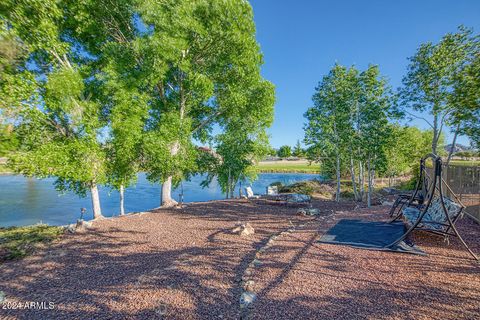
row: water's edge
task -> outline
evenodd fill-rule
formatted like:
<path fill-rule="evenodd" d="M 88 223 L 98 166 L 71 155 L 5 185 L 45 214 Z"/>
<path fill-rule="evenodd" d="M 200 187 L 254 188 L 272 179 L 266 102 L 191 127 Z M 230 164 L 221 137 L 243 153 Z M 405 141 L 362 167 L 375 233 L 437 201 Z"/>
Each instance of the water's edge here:
<path fill-rule="evenodd" d="M 68 225 L 77 221 L 80 217 L 80 209 L 84 207 L 88 210 L 83 219 L 88 220 L 93 218 L 89 196 L 81 198 L 71 192 L 60 196 L 53 186 L 54 179 L 41 179 L 29 178 L 19 175 L 0 175 L 0 227 L 15 226 L 23 226 L 41 223 L 59 226 Z M 152 210 L 160 206 L 160 186 L 152 184 L 146 180 L 145 174 L 140 174 L 136 185 L 125 190 L 125 211 L 133 213 Z M 215 179 L 208 188 L 201 188 L 199 184 L 203 180 L 203 176 L 195 176 L 189 181 L 184 182 L 173 192 L 173 196 L 178 202 L 183 194 L 183 202 L 187 203 L 194 202 L 201 202 L 226 199 Z M 267 186 L 273 182 L 279 181 L 285 184 L 321 177 L 316 174 L 288 173 L 260 173 L 256 181 L 250 184 L 242 184 L 242 188 L 251 185 L 255 194 L 264 194 Z M 103 215 L 107 217 L 119 215 L 119 192 L 103 186 L 100 190 L 101 205 Z M 234 195 L 239 197 L 239 187 L 237 186 Z"/>

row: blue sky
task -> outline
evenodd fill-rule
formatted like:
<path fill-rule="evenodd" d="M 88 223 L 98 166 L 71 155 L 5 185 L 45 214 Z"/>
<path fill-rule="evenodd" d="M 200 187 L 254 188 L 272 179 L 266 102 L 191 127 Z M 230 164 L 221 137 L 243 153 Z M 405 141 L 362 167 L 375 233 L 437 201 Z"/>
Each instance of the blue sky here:
<path fill-rule="evenodd" d="M 353 64 L 362 70 L 370 64 L 378 64 L 383 75 L 389 79 L 393 88 L 399 87 L 408 63 L 407 58 L 413 55 L 420 44 L 429 41 L 436 42 L 446 33 L 455 31 L 460 24 L 473 28 L 476 33 L 480 32 L 480 0 L 432 0 L 364 1 L 344 0 L 340 1 L 304 0 L 251 0 L 257 29 L 257 38 L 264 55 L 264 65 L 261 73 L 276 86 L 275 120 L 270 132 L 272 146 L 278 147 L 284 144 L 294 145 L 297 140 L 303 138 L 304 113 L 310 105 L 314 89 L 318 82 L 330 69 L 335 62 L 348 66 Z M 411 123 L 426 129 L 426 125 L 420 120 L 415 120 Z M 467 137 L 461 137 L 458 142 L 468 145 Z"/>

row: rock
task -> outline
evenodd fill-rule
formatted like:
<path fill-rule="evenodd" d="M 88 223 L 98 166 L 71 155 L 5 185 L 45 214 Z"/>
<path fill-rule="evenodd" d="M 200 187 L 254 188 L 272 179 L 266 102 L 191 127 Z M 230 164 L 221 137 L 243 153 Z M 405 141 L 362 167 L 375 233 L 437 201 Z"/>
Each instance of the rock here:
<path fill-rule="evenodd" d="M 256 294 L 252 292 L 248 291 L 244 291 L 246 292 L 243 292 L 240 298 L 240 308 L 242 309 L 246 308 L 252 303 L 256 300 Z"/>
<path fill-rule="evenodd" d="M 255 284 L 253 280 L 249 280 L 243 283 L 243 287 L 245 291 L 250 291 L 250 292 L 254 291 L 254 284 Z"/>
<path fill-rule="evenodd" d="M 307 213 L 305 209 L 303 208 L 299 208 L 296 213 L 298 215 L 300 215 L 305 216 Z"/>
<path fill-rule="evenodd" d="M 256 259 L 254 259 L 253 262 L 252 262 L 255 267 L 261 266 L 262 264 L 262 262 L 260 260 Z"/>
<path fill-rule="evenodd" d="M 391 206 L 389 207 L 393 206 L 394 202 L 385 201 L 381 203 L 383 204 L 381 205 L 386 206 Z"/>
<path fill-rule="evenodd" d="M 78 219 L 75 228 L 76 231 L 84 231 L 91 228 L 92 226 L 93 225 L 91 221 L 85 221 L 81 219 Z"/>
<path fill-rule="evenodd" d="M 319 209 L 315 208 L 299 208 L 297 211 L 297 215 L 303 215 L 303 216 L 307 215 L 312 216 L 319 215 L 320 213 Z"/>
<path fill-rule="evenodd" d="M 67 225 L 65 228 L 65 231 L 71 233 L 75 233 L 76 225 L 74 224 L 69 224 L 71 225 Z"/>
<path fill-rule="evenodd" d="M 255 231 L 253 227 L 248 223 L 240 223 L 233 229 L 232 230 L 233 233 L 237 233 L 241 236 L 248 236 L 255 233 Z"/>

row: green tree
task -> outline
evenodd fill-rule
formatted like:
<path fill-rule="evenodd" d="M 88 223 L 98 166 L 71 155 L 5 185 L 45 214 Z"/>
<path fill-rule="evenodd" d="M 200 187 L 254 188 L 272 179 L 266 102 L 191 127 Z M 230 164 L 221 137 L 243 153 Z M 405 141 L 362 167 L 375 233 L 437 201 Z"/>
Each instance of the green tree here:
<path fill-rule="evenodd" d="M 9 159 L 13 168 L 18 172 L 39 177 L 56 177 L 56 187 L 61 191 L 71 190 L 84 197 L 89 189 L 92 199 L 93 214 L 96 219 L 102 216 L 97 186 L 106 182 L 106 155 L 104 144 L 108 110 L 99 98 L 99 82 L 97 77 L 101 68 L 103 45 L 116 37 L 111 33 L 112 25 L 121 25 L 117 8 L 125 8 L 125 1 L 113 1 L 108 4 L 90 1 L 9 1 L 3 2 L 0 8 L 0 20 L 8 27 L 6 32 L 14 34 L 13 38 L 21 44 L 22 52 L 6 70 L 1 78 L 2 111 L 20 122 L 16 131 L 20 141 L 20 150 Z M 123 32 L 127 33 L 128 27 Z"/>
<path fill-rule="evenodd" d="M 361 91 L 360 106 L 360 121 L 359 119 L 361 133 L 360 142 L 362 146 L 361 154 L 367 165 L 367 177 L 368 185 L 367 202 L 369 207 L 371 204 L 371 196 L 373 192 L 373 183 L 377 171 L 381 171 L 386 165 L 387 161 L 387 157 L 385 150 L 389 142 L 389 138 L 391 135 L 391 126 L 389 126 L 389 117 L 393 114 L 392 111 L 393 106 L 391 93 L 385 78 L 381 77 L 377 66 L 369 66 L 368 69 L 360 74 Z"/>
<path fill-rule="evenodd" d="M 461 127 L 461 122 L 464 106 L 454 102 L 459 100 L 454 96 L 458 94 L 454 89 L 456 76 L 472 56 L 478 55 L 478 51 L 473 44 L 476 40 L 472 36 L 472 31 L 460 26 L 459 32 L 446 34 L 437 45 L 430 42 L 420 45 L 415 55 L 409 59 L 410 63 L 407 74 L 403 79 L 403 87 L 400 92 L 403 106 L 421 112 L 428 111 L 433 118 L 433 122 L 406 111 L 411 115 L 422 119 L 433 129 L 432 152 L 437 154 L 438 140 L 445 125 L 454 125 L 455 139 Z"/>
<path fill-rule="evenodd" d="M 279 148 L 277 152 L 278 157 L 285 158 L 290 157 L 292 155 L 292 151 L 290 146 L 286 145 L 284 145 Z"/>
<path fill-rule="evenodd" d="M 147 29 L 136 43 L 135 50 L 142 56 L 139 68 L 145 81 L 144 90 L 149 96 L 149 103 L 152 109 L 147 123 L 144 149 L 146 174 L 150 181 L 162 183 L 162 206 L 171 206 L 176 204 L 171 195 L 172 186 L 180 182 L 195 165 L 196 149 L 192 141 L 206 142 L 213 139 L 212 129 L 214 125 L 219 125 L 223 130 L 231 117 L 246 116 L 248 112 L 258 113 L 258 110 L 250 110 L 248 106 L 249 88 L 257 88 L 265 83 L 259 74 L 262 57 L 255 36 L 255 28 L 251 6 L 246 1 L 238 0 L 216 1 L 170 0 L 162 1 L 144 0 L 139 2 L 139 17 Z"/>
<path fill-rule="evenodd" d="M 472 38 L 469 43 L 474 49 L 475 54 L 469 56 L 469 61 L 462 66 L 460 71 L 454 75 L 454 90 L 451 96 L 451 101 L 454 106 L 454 110 L 452 116 L 452 123 L 458 127 L 455 132 L 454 141 L 455 141 L 457 134 L 462 134 L 467 135 L 475 146 L 480 147 L 480 56 L 478 53 L 480 50 L 480 40 L 478 35 Z M 450 152 L 449 161 L 451 156 Z"/>
<path fill-rule="evenodd" d="M 373 189 L 372 182 L 376 172 L 386 163 L 385 147 L 389 133 L 388 120 L 394 113 L 391 93 L 386 81 L 379 73 L 378 67 L 372 66 L 360 74 L 355 67 L 347 68 L 336 64 L 328 75 L 324 77 L 318 86 L 313 97 L 314 106 L 308 109 L 305 115 L 307 122 L 305 129 L 305 141 L 309 148 L 309 159 L 314 160 L 321 160 L 323 171 L 335 172 L 337 184 L 336 201 L 340 201 L 342 175 L 348 172 L 351 178 L 355 198 L 359 201 L 363 199 L 364 187 L 364 168 L 367 167 L 367 175 L 369 184 L 368 195 L 368 203 Z M 356 178 L 358 173 L 358 183 Z"/>
<path fill-rule="evenodd" d="M 336 201 L 340 201 L 341 183 L 340 185 L 342 169 L 345 167 L 343 159 L 346 155 L 352 135 L 351 117 L 353 82 L 358 72 L 355 68 L 347 69 L 346 67 L 336 64 L 329 73 L 322 80 L 316 88 L 313 98 L 313 107 L 309 108 L 305 114 L 307 121 L 305 128 L 305 143 L 322 158 L 322 166 L 335 169 L 337 185 L 336 196 Z"/>
<path fill-rule="evenodd" d="M 306 154 L 305 153 L 301 145 L 299 140 L 297 140 L 297 142 L 293 150 L 292 154 L 297 157 L 302 157 Z"/>

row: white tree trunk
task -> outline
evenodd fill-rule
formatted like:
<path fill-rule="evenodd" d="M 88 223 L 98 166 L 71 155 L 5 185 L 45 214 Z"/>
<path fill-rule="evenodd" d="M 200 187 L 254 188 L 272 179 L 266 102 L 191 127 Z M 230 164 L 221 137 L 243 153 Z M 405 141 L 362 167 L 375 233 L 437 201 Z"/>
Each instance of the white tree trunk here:
<path fill-rule="evenodd" d="M 458 134 L 460 128 L 460 124 L 458 124 L 456 129 L 454 135 L 451 147 L 449 151 L 448 157 L 446 162 L 446 166 L 448 166 L 451 160 L 451 158 L 454 152 L 454 150 L 456 146 L 456 142 Z"/>
<path fill-rule="evenodd" d="M 432 152 L 433 154 L 437 154 L 437 149 L 438 141 L 440 134 L 438 127 L 438 115 L 436 114 L 434 115 L 433 126 L 433 131 L 432 148 Z"/>
<path fill-rule="evenodd" d="M 161 199 L 161 207 L 166 208 L 173 207 L 179 204 L 178 203 L 178 202 L 173 199 L 171 194 L 172 192 L 172 176 L 170 176 L 163 182 L 162 186 Z M 171 146 L 170 153 L 172 157 L 177 155 L 179 151 L 180 147 L 179 142 L 177 141 Z"/>
<path fill-rule="evenodd" d="M 364 167 L 362 162 L 360 160 L 359 162 L 359 182 L 360 196 L 360 200 L 363 201 L 365 192 L 364 183 Z"/>
<path fill-rule="evenodd" d="M 354 162 L 352 157 L 350 157 L 350 171 L 352 184 L 354 195 L 356 201 L 360 201 L 362 199 L 359 199 L 359 194 L 358 194 L 356 182 L 354 168 Z"/>
<path fill-rule="evenodd" d="M 125 214 L 124 203 L 124 187 L 122 184 L 120 187 L 120 215 L 124 215 Z"/>
<path fill-rule="evenodd" d="M 340 189 L 341 191 L 340 182 L 341 178 L 340 165 L 340 156 L 337 152 L 336 161 L 336 168 L 337 184 L 337 188 L 335 197 L 335 201 L 339 202 L 340 200 Z"/>
<path fill-rule="evenodd" d="M 167 179 L 162 185 L 162 202 L 161 206 L 165 208 L 167 208 L 175 206 L 179 203 L 173 199 L 171 195 L 172 189 L 172 178 L 171 176 L 167 178 Z"/>
<path fill-rule="evenodd" d="M 371 205 L 372 184 L 372 174 L 370 158 L 368 158 L 367 168 L 368 172 L 367 177 L 368 175 L 368 185 L 367 202 L 367 206 L 370 207 Z"/>
<path fill-rule="evenodd" d="M 97 185 L 93 183 L 90 189 L 91 193 L 91 197 L 93 210 L 93 215 L 94 219 L 102 218 L 103 216 L 101 210 L 99 194 Z"/>

